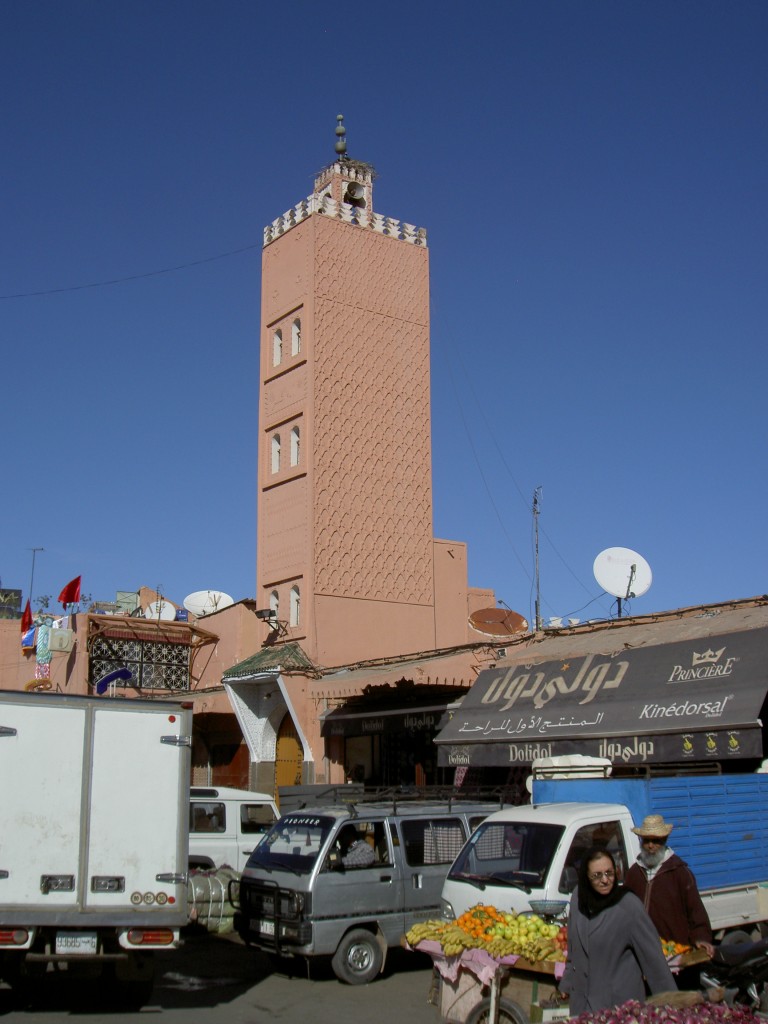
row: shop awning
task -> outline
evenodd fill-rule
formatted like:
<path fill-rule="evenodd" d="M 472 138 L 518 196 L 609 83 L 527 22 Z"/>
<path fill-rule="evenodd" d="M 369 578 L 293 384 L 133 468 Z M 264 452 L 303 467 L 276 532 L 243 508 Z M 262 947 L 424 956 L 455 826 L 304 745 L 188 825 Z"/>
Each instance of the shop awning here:
<path fill-rule="evenodd" d="M 442 724 L 448 706 L 445 702 L 422 707 L 403 708 L 384 710 L 351 710 L 340 708 L 326 712 L 320 716 L 322 722 L 321 733 L 323 737 L 342 736 L 381 735 L 385 733 L 417 733 L 432 732 Z"/>
<path fill-rule="evenodd" d="M 539 757 L 578 753 L 611 758 L 614 763 L 717 761 L 763 757 L 760 714 L 768 686 L 768 627 L 630 649 L 527 664 L 501 665 L 483 672 L 436 738 L 440 766 L 526 764 Z"/>

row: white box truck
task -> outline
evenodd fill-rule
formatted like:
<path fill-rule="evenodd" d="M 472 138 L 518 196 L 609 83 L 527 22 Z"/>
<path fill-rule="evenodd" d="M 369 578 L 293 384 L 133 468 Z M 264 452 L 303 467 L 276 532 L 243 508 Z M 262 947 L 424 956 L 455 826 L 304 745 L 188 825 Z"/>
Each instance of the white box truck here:
<path fill-rule="evenodd" d="M 180 929 L 188 923 L 187 882 L 189 788 L 192 714 L 191 705 L 168 701 L 0 691 L 0 978 L 14 986 L 44 978 L 48 972 L 66 969 L 69 975 L 100 976 L 107 982 L 106 989 L 124 1004 L 141 1005 L 151 994 L 154 969 L 153 951 L 180 945 Z"/>

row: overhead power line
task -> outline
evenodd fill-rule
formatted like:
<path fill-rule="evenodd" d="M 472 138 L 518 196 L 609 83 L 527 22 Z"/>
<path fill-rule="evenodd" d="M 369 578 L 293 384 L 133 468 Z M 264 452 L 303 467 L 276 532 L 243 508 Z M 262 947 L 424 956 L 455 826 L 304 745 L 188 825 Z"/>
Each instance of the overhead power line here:
<path fill-rule="evenodd" d="M 180 271 L 243 253 L 258 248 L 262 248 L 263 243 L 259 242 L 226 252 L 174 266 L 118 278 L 78 285 L 10 294 L 0 295 L 0 299 L 4 300 L 49 295 L 109 286 Z"/>

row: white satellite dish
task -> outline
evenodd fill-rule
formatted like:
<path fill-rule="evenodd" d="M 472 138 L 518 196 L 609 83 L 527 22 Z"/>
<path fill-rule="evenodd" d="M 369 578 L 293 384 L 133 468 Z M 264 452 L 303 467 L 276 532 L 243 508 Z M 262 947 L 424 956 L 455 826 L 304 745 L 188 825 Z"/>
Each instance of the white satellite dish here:
<path fill-rule="evenodd" d="M 148 619 L 167 621 L 175 620 L 176 612 L 176 608 L 169 602 L 161 598 L 149 604 L 144 612 L 144 617 Z"/>
<path fill-rule="evenodd" d="M 648 562 L 639 554 L 631 549 L 620 547 L 604 549 L 595 559 L 592 571 L 598 583 L 605 591 L 618 599 L 619 605 L 619 616 L 621 616 L 621 601 L 644 595 L 650 588 L 652 581 L 652 573 Z"/>
<path fill-rule="evenodd" d="M 214 590 L 204 590 L 189 594 L 183 601 L 184 607 L 197 617 L 202 617 L 224 609 L 234 604 L 234 599 L 229 595 L 223 592 Z"/>

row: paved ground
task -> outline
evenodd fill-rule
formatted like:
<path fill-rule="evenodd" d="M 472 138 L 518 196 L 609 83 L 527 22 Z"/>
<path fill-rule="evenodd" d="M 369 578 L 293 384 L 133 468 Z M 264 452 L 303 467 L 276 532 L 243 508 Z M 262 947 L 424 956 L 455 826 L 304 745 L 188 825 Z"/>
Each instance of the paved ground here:
<path fill-rule="evenodd" d="M 157 977 L 151 1002 L 139 1012 L 100 1007 L 87 999 L 91 986 L 82 981 L 56 980 L 39 988 L 24 1008 L 14 1008 L 9 992 L 0 990 L 0 1011 L 4 1024 L 74 1024 L 87 1021 L 91 1024 L 116 1018 L 123 1024 L 147 1024 L 147 1017 L 161 1014 L 173 1024 L 256 1024 L 279 1021 L 299 1024 L 439 1024 L 439 1013 L 427 1002 L 431 980 L 431 961 L 422 955 L 397 949 L 390 951 L 386 971 L 376 982 L 366 986 L 349 986 L 339 983 L 326 963 L 313 963 L 309 978 L 303 961 L 295 961 L 294 972 L 274 971 L 269 959 L 246 948 L 236 937 L 214 937 L 200 930 L 188 931 L 184 948 L 157 959 Z"/>

